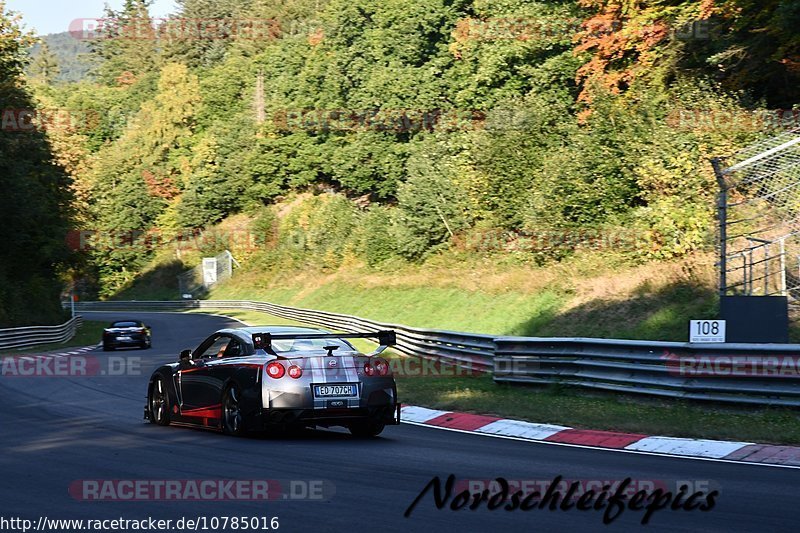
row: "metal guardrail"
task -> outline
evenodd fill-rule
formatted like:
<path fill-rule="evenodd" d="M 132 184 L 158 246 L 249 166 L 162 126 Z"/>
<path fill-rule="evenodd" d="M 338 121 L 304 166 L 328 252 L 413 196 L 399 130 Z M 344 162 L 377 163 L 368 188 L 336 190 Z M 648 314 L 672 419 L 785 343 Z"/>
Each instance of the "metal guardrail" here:
<path fill-rule="evenodd" d="M 800 407 L 800 345 L 740 344 L 702 344 L 604 339 L 507 337 L 415 328 L 373 321 L 353 316 L 252 301 L 189 300 L 191 301 L 85 302 L 75 304 L 78 311 L 161 311 L 195 309 L 231 309 L 256 311 L 334 330 L 348 332 L 392 329 L 396 331 L 398 343 L 395 349 L 403 354 L 454 363 L 481 370 L 493 371 L 496 383 L 557 384 L 644 395 L 744 404 Z"/>
<path fill-rule="evenodd" d="M 397 344 L 393 349 L 404 354 L 438 360 L 480 370 L 491 371 L 494 348 L 494 336 L 477 334 L 413 328 L 401 325 L 379 322 L 348 315 L 278 305 L 265 302 L 249 301 L 203 300 L 185 300 L 181 301 L 80 302 L 76 304 L 76 311 L 155 310 L 160 311 L 198 309 L 229 309 L 257 311 L 288 319 L 343 332 L 375 331 L 391 329 L 397 333 Z"/>
<path fill-rule="evenodd" d="M 0 349 L 8 349 L 21 348 L 44 344 L 65 342 L 71 339 L 82 322 L 81 316 L 76 316 L 63 324 L 50 326 L 35 326 L 0 329 Z"/>
<path fill-rule="evenodd" d="M 733 343 L 703 344 L 575 338 L 544 338 L 504 337 L 495 339 L 495 381 L 509 383 L 547 384 L 556 383 L 580 387 L 685 399 L 763 405 L 800 406 L 800 345 L 740 344 Z"/>

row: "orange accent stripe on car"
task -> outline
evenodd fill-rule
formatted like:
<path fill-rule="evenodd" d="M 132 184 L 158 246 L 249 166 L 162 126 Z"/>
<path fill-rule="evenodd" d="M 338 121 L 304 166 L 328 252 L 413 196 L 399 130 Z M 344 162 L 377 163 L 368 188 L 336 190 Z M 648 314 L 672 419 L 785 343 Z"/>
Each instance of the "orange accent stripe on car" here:
<path fill-rule="evenodd" d="M 221 418 L 222 412 L 222 405 L 216 405 L 205 408 L 200 408 L 188 410 L 182 410 L 181 413 L 183 416 L 201 418 L 213 418 L 217 419 Z"/>

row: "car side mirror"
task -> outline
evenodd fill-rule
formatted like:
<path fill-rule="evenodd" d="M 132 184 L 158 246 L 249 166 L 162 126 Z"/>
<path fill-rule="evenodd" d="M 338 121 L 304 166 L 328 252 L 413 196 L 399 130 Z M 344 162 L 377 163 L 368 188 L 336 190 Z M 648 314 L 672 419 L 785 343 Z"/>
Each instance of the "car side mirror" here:
<path fill-rule="evenodd" d="M 179 362 L 183 364 L 188 364 L 191 362 L 192 356 L 192 351 L 189 349 L 185 349 L 180 352 L 179 358 Z"/>

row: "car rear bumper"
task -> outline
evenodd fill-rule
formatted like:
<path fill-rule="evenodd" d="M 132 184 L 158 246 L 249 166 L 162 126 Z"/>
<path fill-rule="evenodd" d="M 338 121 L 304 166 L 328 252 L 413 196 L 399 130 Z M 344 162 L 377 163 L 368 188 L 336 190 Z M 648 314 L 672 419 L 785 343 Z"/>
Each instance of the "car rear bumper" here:
<path fill-rule="evenodd" d="M 148 341 L 148 336 L 145 334 L 130 334 L 132 335 L 127 335 L 128 339 L 121 339 L 118 337 L 103 337 L 103 344 L 107 346 L 119 347 L 140 345 Z"/>
<path fill-rule="evenodd" d="M 367 420 L 379 422 L 389 425 L 396 425 L 400 423 L 400 404 L 390 405 L 334 409 L 330 408 L 320 409 L 262 409 L 259 418 L 261 428 L 268 428 L 278 426 L 347 426 L 355 422 Z"/>

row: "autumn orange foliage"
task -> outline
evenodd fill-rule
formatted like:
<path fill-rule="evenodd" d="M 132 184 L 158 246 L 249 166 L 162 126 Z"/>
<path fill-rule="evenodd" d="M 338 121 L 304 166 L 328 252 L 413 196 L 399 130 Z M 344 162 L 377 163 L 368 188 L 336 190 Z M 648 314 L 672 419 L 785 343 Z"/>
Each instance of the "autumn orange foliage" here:
<path fill-rule="evenodd" d="M 577 80 L 583 87 L 578 99 L 588 104 L 592 102 L 595 91 L 599 89 L 617 94 L 629 86 L 636 78 L 656 65 L 662 48 L 668 41 L 674 27 L 692 21 L 705 20 L 715 12 L 715 0 L 673 2 L 673 6 L 665 6 L 663 2 L 634 0 L 579 0 L 579 4 L 595 13 L 585 20 L 580 31 L 575 38 L 576 44 L 575 53 L 591 53 L 590 59 L 577 71 Z"/>

